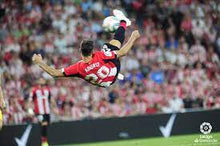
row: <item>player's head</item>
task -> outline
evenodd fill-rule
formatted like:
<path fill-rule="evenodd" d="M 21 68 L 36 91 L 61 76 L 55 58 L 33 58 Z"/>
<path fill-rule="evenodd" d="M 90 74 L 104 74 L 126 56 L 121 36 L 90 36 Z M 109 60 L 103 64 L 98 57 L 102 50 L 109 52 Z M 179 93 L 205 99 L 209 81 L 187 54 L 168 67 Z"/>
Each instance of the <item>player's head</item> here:
<path fill-rule="evenodd" d="M 35 82 L 39 85 L 45 85 L 46 84 L 46 80 L 44 78 L 40 78 Z"/>
<path fill-rule="evenodd" d="M 82 55 L 82 56 L 87 57 L 91 55 L 93 51 L 93 41 L 89 40 L 83 40 L 80 45 L 80 51 Z"/>

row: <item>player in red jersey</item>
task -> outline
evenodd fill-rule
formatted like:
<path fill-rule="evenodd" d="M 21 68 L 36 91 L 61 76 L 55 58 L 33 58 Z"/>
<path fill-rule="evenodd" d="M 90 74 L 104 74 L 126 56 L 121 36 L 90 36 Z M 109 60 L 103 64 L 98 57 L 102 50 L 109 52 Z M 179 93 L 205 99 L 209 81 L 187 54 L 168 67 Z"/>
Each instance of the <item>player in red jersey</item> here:
<path fill-rule="evenodd" d="M 48 146 L 47 132 L 47 128 L 50 122 L 50 111 L 51 99 L 51 95 L 49 87 L 45 86 L 46 82 L 43 78 L 41 78 L 37 81 L 37 85 L 33 87 L 30 96 L 30 101 L 34 103 L 34 112 L 37 117 L 38 120 L 41 126 L 41 138 L 42 146 Z"/>
<path fill-rule="evenodd" d="M 129 19 L 125 17 L 125 16 L 122 12 L 118 10 L 114 10 L 113 12 L 115 16 L 120 20 L 120 25 L 116 31 L 114 35 L 114 39 L 108 43 L 104 44 L 102 51 L 93 52 L 93 41 L 88 40 L 84 40 L 81 42 L 80 49 L 82 60 L 68 67 L 61 69 L 55 69 L 49 66 L 43 62 L 40 54 L 35 54 L 32 58 L 33 62 L 37 64 L 45 71 L 53 77 L 78 77 L 83 79 L 92 84 L 102 87 L 108 87 L 114 83 L 120 71 L 120 58 L 128 53 L 133 45 L 136 39 L 138 39 L 140 35 L 137 30 L 133 31 L 131 36 L 128 41 L 125 45 L 121 47 L 124 41 L 125 37 L 125 31 L 127 26 L 132 25 Z"/>

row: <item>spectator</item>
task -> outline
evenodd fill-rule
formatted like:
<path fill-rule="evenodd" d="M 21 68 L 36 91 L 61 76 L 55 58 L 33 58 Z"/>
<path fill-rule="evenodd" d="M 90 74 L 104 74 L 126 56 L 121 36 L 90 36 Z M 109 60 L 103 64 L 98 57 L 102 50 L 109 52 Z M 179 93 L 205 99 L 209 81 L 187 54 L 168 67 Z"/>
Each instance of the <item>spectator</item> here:
<path fill-rule="evenodd" d="M 203 109 L 220 108 L 220 99 L 219 95 L 220 87 L 219 83 L 220 77 L 220 43 L 219 26 L 220 22 L 219 15 L 218 2 L 214 0 L 204 3 L 201 1 L 175 1 L 177 2 L 163 1 L 124 0 L 118 1 L 85 0 L 75 1 L 70 0 L 28 1 L 24 0 L 16 6 L 13 1 L 1 0 L 2 8 L 4 13 L 0 13 L 0 71 L 4 76 L 4 92 L 8 109 L 6 110 L 4 122 L 7 124 L 18 124 L 31 121 L 36 122 L 31 117 L 28 110 L 27 99 L 27 94 L 33 84 L 33 80 L 43 77 L 49 79 L 50 83 L 52 96 L 56 102 L 60 116 L 54 116 L 55 120 L 78 120 L 88 118 L 93 118 L 117 116 L 126 116 L 136 114 L 154 114 L 160 112 L 178 112 L 191 110 L 201 108 Z M 104 43 L 109 41 L 110 35 L 101 29 L 103 19 L 111 14 L 113 8 L 117 8 L 126 12 L 131 18 L 135 17 L 136 21 L 127 29 L 127 33 L 130 33 L 132 29 L 139 29 L 142 35 L 138 42 L 137 42 L 129 55 L 122 59 L 121 64 L 121 71 L 126 77 L 124 81 L 116 82 L 114 86 L 109 89 L 103 89 L 91 86 L 80 80 L 55 80 L 50 78 L 38 68 L 31 63 L 31 58 L 34 53 L 41 53 L 46 61 L 57 68 L 61 68 L 67 66 L 80 59 L 78 52 L 78 48 L 82 39 L 87 38 L 91 38 L 95 40 L 95 48 L 99 50 Z"/>

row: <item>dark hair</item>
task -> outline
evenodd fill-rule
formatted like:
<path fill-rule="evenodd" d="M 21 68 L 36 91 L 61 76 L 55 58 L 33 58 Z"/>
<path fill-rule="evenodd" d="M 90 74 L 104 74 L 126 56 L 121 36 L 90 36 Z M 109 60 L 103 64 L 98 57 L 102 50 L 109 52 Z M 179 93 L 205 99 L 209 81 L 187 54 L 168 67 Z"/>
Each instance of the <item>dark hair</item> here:
<path fill-rule="evenodd" d="M 86 57 L 91 55 L 93 50 L 93 41 L 89 40 L 83 40 L 80 45 L 80 50 L 82 54 L 82 55 Z"/>

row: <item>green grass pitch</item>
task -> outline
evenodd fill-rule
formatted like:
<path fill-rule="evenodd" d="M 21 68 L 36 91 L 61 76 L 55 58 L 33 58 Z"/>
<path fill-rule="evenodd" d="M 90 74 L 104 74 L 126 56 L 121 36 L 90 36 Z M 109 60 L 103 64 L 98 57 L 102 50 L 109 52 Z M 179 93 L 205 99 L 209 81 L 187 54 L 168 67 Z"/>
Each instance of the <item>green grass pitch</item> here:
<path fill-rule="evenodd" d="M 199 138 L 201 137 L 199 136 L 203 134 L 185 135 L 177 136 L 172 136 L 168 138 L 159 137 L 157 138 L 149 138 L 141 139 L 123 140 L 114 141 L 104 142 L 90 143 L 80 144 L 64 145 L 67 146 L 213 146 L 220 146 L 220 133 L 212 133 L 208 135 L 210 135 L 212 136 L 211 140 L 215 140 L 218 142 L 195 142 L 194 143 L 195 139 L 205 140 L 203 139 L 208 140 L 205 138 Z"/>

